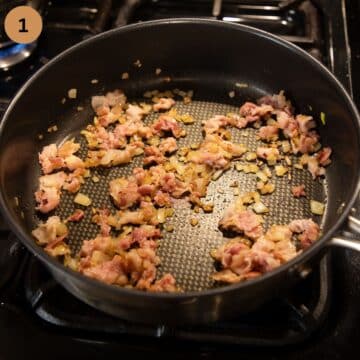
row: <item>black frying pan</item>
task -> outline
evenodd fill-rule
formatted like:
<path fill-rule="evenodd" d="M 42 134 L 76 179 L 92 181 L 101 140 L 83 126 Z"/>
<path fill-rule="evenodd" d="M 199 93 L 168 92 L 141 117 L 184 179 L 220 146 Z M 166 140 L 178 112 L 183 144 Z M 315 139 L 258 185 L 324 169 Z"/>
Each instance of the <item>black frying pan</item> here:
<path fill-rule="evenodd" d="M 347 218 L 359 192 L 360 136 L 360 118 L 354 105 L 346 91 L 325 67 L 302 50 L 270 34 L 248 27 L 209 20 L 177 19 L 150 22 L 128 26 L 105 33 L 72 47 L 48 63 L 23 86 L 10 105 L 1 124 L 0 133 L 0 191 L 1 209 L 12 230 L 21 240 L 50 270 L 58 281 L 68 290 L 83 301 L 108 313 L 134 321 L 161 323 L 195 323 L 212 321 L 241 312 L 248 312 L 291 286 L 305 274 L 303 270 L 319 260 L 330 243 L 358 247 L 357 243 L 335 236 Z M 195 90 L 195 99 L 207 102 L 201 104 L 194 101 L 193 110 L 200 118 L 236 106 L 249 99 L 254 100 L 265 94 L 277 93 L 283 88 L 299 113 L 309 113 L 318 118 L 321 111 L 327 114 L 326 126 L 318 125 L 323 144 L 333 147 L 333 161 L 323 182 L 310 184 L 312 194 L 327 198 L 327 209 L 321 222 L 323 235 L 312 247 L 285 265 L 259 278 L 235 285 L 211 288 L 211 284 L 204 283 L 210 269 L 207 264 L 209 245 L 218 244 L 207 230 L 196 232 L 196 238 L 191 240 L 185 226 L 179 233 L 177 247 L 170 251 L 165 238 L 162 247 L 164 265 L 177 274 L 186 291 L 178 294 L 148 293 L 106 285 L 85 277 L 66 268 L 38 247 L 31 236 L 36 220 L 33 193 L 37 186 L 39 171 L 37 155 L 42 147 L 51 142 L 62 142 L 66 137 L 76 135 L 92 117 L 90 96 L 121 87 L 130 98 L 140 97 L 145 90 L 178 88 Z M 306 215 L 308 205 L 291 205 L 286 196 L 274 212 L 279 222 Z M 69 88 L 78 88 L 78 98 L 63 105 L 61 101 Z M 236 89 L 236 98 L 230 99 L 228 94 L 238 82 L 249 84 L 246 88 Z M 55 123 L 60 130 L 48 135 L 46 130 Z M 122 72 L 129 72 L 130 80 L 121 80 Z M 162 68 L 162 76 L 154 76 L 155 68 Z M 132 66 L 137 59 L 141 60 L 142 68 Z M 46 134 L 44 141 L 38 141 L 38 133 Z M 20 206 L 15 205 L 14 196 L 20 199 Z M 97 84 L 90 84 L 91 79 L 99 79 Z M 85 108 L 82 112 L 75 109 L 80 105 Z M 78 243 L 74 234 L 73 247 Z M 63 211 L 72 210 L 65 206 Z M 171 76 L 171 82 L 164 81 Z"/>

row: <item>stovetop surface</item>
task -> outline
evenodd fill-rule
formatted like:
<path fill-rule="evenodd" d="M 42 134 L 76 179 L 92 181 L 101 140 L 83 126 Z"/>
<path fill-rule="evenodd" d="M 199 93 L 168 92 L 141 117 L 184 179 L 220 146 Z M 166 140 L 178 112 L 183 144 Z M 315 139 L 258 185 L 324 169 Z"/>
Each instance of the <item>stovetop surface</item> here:
<path fill-rule="evenodd" d="M 316 359 L 320 358 L 335 359 L 353 356 L 352 352 L 360 338 L 360 255 L 340 249 L 332 250 L 331 255 L 310 277 L 307 281 L 292 292 L 286 299 L 276 300 L 254 314 L 234 321 L 201 328 L 173 329 L 161 326 L 147 327 L 131 324 L 103 315 L 74 299 L 52 280 L 45 269 L 20 244 L 8 235 L 8 231 L 0 230 L 0 336 L 1 342 L 0 359 L 21 359 L 27 356 L 40 359 L 58 359 L 78 357 L 96 359 L 112 356 L 155 356 L 161 358 L 215 358 L 235 356 L 276 359 Z M 64 1 L 54 1 L 46 15 L 48 25 L 32 57 L 0 76 L 0 114 L 24 80 L 60 51 L 102 30 L 140 20 L 168 17 L 167 7 L 174 6 L 177 16 L 187 16 L 182 7 L 168 1 L 94 1 L 81 1 L 81 16 L 83 20 L 80 25 L 71 3 Z M 333 17 L 332 29 L 339 25 L 338 35 L 332 36 L 330 45 L 327 27 L 321 28 L 322 38 L 313 37 L 303 13 L 288 8 L 276 22 L 266 24 L 266 30 L 274 30 L 282 36 L 287 36 L 327 64 L 348 89 L 352 89 L 355 102 L 360 105 L 360 39 L 357 22 L 360 9 L 360 1 L 348 1 L 346 5 L 347 25 L 352 54 L 352 72 L 351 76 L 347 49 L 342 46 L 343 36 L 339 17 Z M 251 7 L 254 1 L 242 1 L 242 10 L 248 15 L 241 18 L 241 22 L 256 26 L 261 20 L 256 9 Z M 212 14 L 213 9 L 206 0 L 191 1 L 196 16 L 205 11 L 213 18 L 221 18 Z M 314 4 L 332 15 L 336 8 L 344 11 L 339 1 L 337 6 L 330 6 L 331 1 L 315 0 Z M 236 1 L 227 1 L 221 16 L 229 18 L 233 15 Z M 320 298 L 319 287 L 313 284 L 320 281 L 325 285 L 326 300 Z M 109 15 L 104 19 L 91 10 L 100 6 Z M 275 7 L 279 1 L 267 0 L 260 3 Z M 158 11 L 149 13 L 149 5 L 158 5 Z M 274 339 L 283 340 L 282 347 L 274 343 Z M 309 294 L 309 289 L 315 289 L 315 294 Z M 277 16 L 275 9 L 272 16 Z M 270 339 L 268 344 L 263 339 Z"/>

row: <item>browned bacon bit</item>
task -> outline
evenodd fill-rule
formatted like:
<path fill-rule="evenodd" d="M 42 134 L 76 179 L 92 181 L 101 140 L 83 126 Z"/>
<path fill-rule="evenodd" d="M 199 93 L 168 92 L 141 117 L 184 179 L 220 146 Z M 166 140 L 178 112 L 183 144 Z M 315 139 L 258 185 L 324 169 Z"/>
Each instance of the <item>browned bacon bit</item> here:
<path fill-rule="evenodd" d="M 83 168 L 79 168 L 74 171 L 74 172 L 67 175 L 65 182 L 63 186 L 64 189 L 72 193 L 74 193 L 78 191 L 84 182 L 85 169 Z"/>
<path fill-rule="evenodd" d="M 277 126 L 271 125 L 267 125 L 269 126 L 264 126 L 259 129 L 259 133 L 258 133 L 261 140 L 270 141 L 274 141 L 278 139 L 278 134 L 279 130 Z"/>
<path fill-rule="evenodd" d="M 152 203 L 143 201 L 140 204 L 140 208 L 136 210 L 132 211 L 128 210 L 122 211 L 118 211 L 116 215 L 109 218 L 110 225 L 115 227 L 116 229 L 120 229 L 122 226 L 127 224 L 140 225 L 144 224 L 157 225 L 159 222 L 157 218 L 157 212 Z"/>
<path fill-rule="evenodd" d="M 325 147 L 316 154 L 316 159 L 319 163 L 320 165 L 325 166 L 329 165 L 331 162 L 330 156 L 332 152 L 331 148 L 329 147 Z"/>
<path fill-rule="evenodd" d="M 138 186 L 135 180 L 130 177 L 129 179 L 123 178 L 118 178 L 113 180 L 109 182 L 110 195 L 114 201 L 116 206 L 121 209 L 125 209 L 131 207 L 136 204 L 140 201 L 141 196 L 138 191 Z"/>
<path fill-rule="evenodd" d="M 79 222 L 83 218 L 85 214 L 83 210 L 79 209 L 76 209 L 73 214 L 68 217 L 67 220 L 67 221 L 74 222 Z"/>
<path fill-rule="evenodd" d="M 184 135 L 185 133 L 178 122 L 173 117 L 166 115 L 160 115 L 158 119 L 152 124 L 152 129 L 155 134 L 159 134 L 164 133 L 171 132 L 174 137 L 178 138 Z"/>
<path fill-rule="evenodd" d="M 158 191 L 154 197 L 154 200 L 155 204 L 159 206 L 159 207 L 170 206 L 172 205 L 171 197 L 167 193 L 160 191 Z"/>
<path fill-rule="evenodd" d="M 117 126 L 114 131 L 107 131 L 104 127 L 100 126 L 93 126 L 91 125 L 87 127 L 87 129 L 82 131 L 81 134 L 84 135 L 87 141 L 89 149 L 105 149 L 103 150 L 121 148 L 125 147 L 126 143 L 126 134 L 121 133 L 120 125 Z"/>
<path fill-rule="evenodd" d="M 109 284 L 127 285 L 135 287 L 139 289 L 153 291 L 166 291 L 168 292 L 177 291 L 174 278 L 168 274 L 156 281 L 156 268 L 159 264 L 160 260 L 151 245 L 155 241 L 151 238 L 156 238 L 160 235 L 157 230 L 151 227 L 141 227 L 134 230 L 132 234 L 124 237 L 116 238 L 105 237 L 99 236 L 95 239 L 84 241 L 80 254 L 80 271 L 87 276 L 94 278 Z M 133 248 L 126 252 L 121 249 L 125 242 L 123 241 L 126 237 L 132 241 L 140 242 L 144 245 L 139 248 Z"/>
<path fill-rule="evenodd" d="M 258 147 L 256 151 L 257 156 L 260 158 L 267 160 L 268 164 L 270 165 L 274 165 L 279 158 L 280 156 L 279 150 L 277 148 L 265 147 Z"/>
<path fill-rule="evenodd" d="M 142 225 L 142 226 L 135 228 L 131 233 L 120 238 L 119 245 L 122 250 L 127 250 L 135 244 L 142 248 L 150 248 L 154 250 L 157 248 L 157 244 L 156 240 L 160 238 L 161 234 L 160 230 L 154 226 L 150 225 Z"/>
<path fill-rule="evenodd" d="M 110 236 L 111 227 L 109 224 L 110 209 L 98 209 L 97 212 L 93 217 L 92 221 L 98 225 L 100 226 L 101 234 L 101 236 L 106 237 Z"/>
<path fill-rule="evenodd" d="M 276 268 L 295 257 L 301 250 L 298 252 L 292 240 L 292 232 L 289 225 L 272 225 L 265 235 L 258 238 L 251 247 L 247 244 L 247 240 L 243 238 L 236 238 L 227 242 L 219 248 L 211 252 L 212 257 L 221 264 L 222 270 L 214 274 L 212 278 L 216 281 L 228 283 L 233 283 L 243 281 L 260 275 Z"/>
<path fill-rule="evenodd" d="M 126 117 L 128 121 L 135 123 L 139 123 L 142 119 L 146 113 L 145 112 L 142 108 L 136 105 L 133 105 L 129 104 L 128 108 L 126 111 Z"/>
<path fill-rule="evenodd" d="M 248 123 L 254 122 L 261 119 L 263 117 L 270 114 L 273 110 L 273 107 L 269 105 L 264 104 L 259 106 L 251 102 L 246 102 L 245 104 L 241 106 L 239 112 L 240 112 L 240 116 L 245 117 Z"/>
<path fill-rule="evenodd" d="M 158 280 L 157 279 L 153 285 L 152 284 L 149 290 L 155 292 L 175 292 L 179 290 L 176 285 L 176 282 L 174 277 L 170 274 L 164 274 L 163 277 Z"/>
<path fill-rule="evenodd" d="M 164 154 L 170 154 L 174 152 L 178 149 L 176 139 L 175 139 L 172 137 L 167 137 L 169 138 L 162 139 L 160 142 L 159 146 L 159 150 Z"/>
<path fill-rule="evenodd" d="M 309 116 L 300 114 L 296 116 L 296 120 L 299 126 L 299 129 L 300 133 L 304 134 L 308 134 L 309 131 L 315 127 L 316 127 L 316 124 L 312 117 L 313 116 Z"/>
<path fill-rule="evenodd" d="M 175 105 L 175 100 L 171 98 L 159 98 L 155 103 L 153 106 L 153 110 L 156 111 L 164 110 L 168 110 L 173 106 Z"/>
<path fill-rule="evenodd" d="M 76 143 L 72 140 L 70 140 L 58 147 L 54 143 L 44 147 L 42 151 L 39 155 L 39 161 L 42 167 L 43 174 L 49 174 L 55 170 L 60 169 L 66 167 L 73 171 L 77 168 L 85 167 L 83 162 L 78 156 L 72 155 L 80 149 L 80 145 Z"/>
<path fill-rule="evenodd" d="M 291 190 L 294 197 L 298 198 L 302 196 L 306 197 L 305 189 L 305 185 L 303 184 L 297 186 L 293 186 Z"/>
<path fill-rule="evenodd" d="M 289 225 L 290 230 L 294 233 L 301 234 L 297 236 L 299 240 L 300 240 L 302 248 L 304 249 L 308 247 L 315 241 L 318 239 L 320 231 L 318 224 L 317 224 L 311 219 L 303 219 L 299 220 L 296 220 L 292 221 Z"/>
<path fill-rule="evenodd" d="M 102 166 L 109 167 L 124 164 L 131 162 L 133 157 L 139 155 L 143 152 L 142 147 L 143 147 L 143 143 L 139 141 L 128 144 L 124 150 L 116 149 L 93 151 L 89 151 L 86 159 L 85 164 L 88 167 Z"/>
<path fill-rule="evenodd" d="M 36 239 L 41 246 L 45 246 L 45 250 L 52 256 L 61 256 L 65 255 L 70 254 L 70 249 L 64 241 L 68 234 L 68 230 L 66 226 L 60 219 L 58 216 L 50 216 L 45 223 L 40 223 L 38 227 L 32 231 L 32 234 Z"/>
<path fill-rule="evenodd" d="M 269 105 L 273 107 L 275 109 L 284 111 L 289 114 L 292 114 L 293 110 L 290 100 L 289 102 L 284 95 L 284 91 L 280 91 L 280 93 L 278 94 L 271 95 L 267 95 L 259 99 L 257 102 L 260 105 Z"/>
<path fill-rule="evenodd" d="M 222 218 L 219 223 L 219 227 L 223 230 L 232 231 L 240 233 L 243 233 L 247 236 L 252 239 L 256 239 L 262 235 L 263 231 L 259 217 L 251 210 L 239 210 L 234 206 L 230 206 L 225 212 Z"/>
<path fill-rule="evenodd" d="M 35 193 L 35 197 L 38 204 L 36 209 L 43 213 L 47 213 L 54 209 L 59 205 L 60 201 L 61 189 L 67 177 L 65 173 L 61 171 L 62 172 L 54 173 L 55 174 L 41 176 L 39 179 L 39 189 Z"/>
<path fill-rule="evenodd" d="M 111 260 L 101 262 L 97 265 L 91 266 L 80 270 L 85 275 L 103 282 L 109 284 L 125 285 L 128 283 L 128 279 L 124 270 L 124 261 L 122 257 L 116 254 Z"/>
<path fill-rule="evenodd" d="M 204 127 L 203 127 L 206 134 L 210 134 L 217 133 L 221 128 L 225 128 L 228 125 L 234 124 L 234 120 L 229 117 L 221 115 L 215 115 L 215 116 L 203 122 Z"/>
<path fill-rule="evenodd" d="M 163 154 L 158 147 L 154 146 L 146 146 L 144 150 L 144 155 L 143 161 L 144 165 L 157 164 L 163 164 L 166 160 L 165 156 Z"/>

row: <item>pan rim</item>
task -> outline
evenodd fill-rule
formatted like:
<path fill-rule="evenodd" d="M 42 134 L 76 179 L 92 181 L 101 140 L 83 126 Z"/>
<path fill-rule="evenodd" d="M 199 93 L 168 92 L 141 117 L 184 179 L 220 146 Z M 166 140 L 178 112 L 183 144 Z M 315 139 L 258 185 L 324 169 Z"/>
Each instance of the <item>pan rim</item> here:
<path fill-rule="evenodd" d="M 357 198 L 360 191 L 360 169 L 357 174 L 355 190 L 350 200 L 337 220 L 323 236 L 306 251 L 280 267 L 257 278 L 234 284 L 198 291 L 188 291 L 181 293 L 160 293 L 146 292 L 135 289 L 128 289 L 103 283 L 99 281 L 85 276 L 64 266 L 61 262 L 52 257 L 36 244 L 31 235 L 23 231 L 8 210 L 4 195 L 4 186 L 0 187 L 0 210 L 5 219 L 10 224 L 10 229 L 32 253 L 35 257 L 40 259 L 43 263 L 53 271 L 60 272 L 62 276 L 69 276 L 74 277 L 76 281 L 85 282 L 99 290 L 120 296 L 125 295 L 155 299 L 165 299 L 177 301 L 197 297 L 213 296 L 223 293 L 257 286 L 260 282 L 267 281 L 283 272 L 296 269 L 298 265 L 304 263 L 315 255 L 323 248 L 333 235 L 343 224 Z M 93 42 L 100 41 L 117 33 L 125 33 L 133 31 L 139 31 L 156 25 L 189 24 L 197 26 L 217 26 L 231 30 L 240 31 L 264 38 L 300 55 L 308 62 L 312 63 L 318 70 L 325 73 L 329 79 L 339 90 L 351 110 L 358 125 L 357 132 L 358 139 L 360 139 L 360 118 L 357 108 L 347 91 L 337 78 L 319 61 L 297 46 L 268 32 L 246 25 L 221 22 L 217 20 L 193 18 L 174 18 L 148 21 L 140 23 L 127 25 L 121 28 L 112 29 L 76 44 L 62 52 L 52 59 L 28 79 L 18 91 L 7 108 L 0 124 L 0 141 L 1 141 L 7 120 L 18 100 L 30 85 L 42 74 L 47 71 L 64 57 Z"/>

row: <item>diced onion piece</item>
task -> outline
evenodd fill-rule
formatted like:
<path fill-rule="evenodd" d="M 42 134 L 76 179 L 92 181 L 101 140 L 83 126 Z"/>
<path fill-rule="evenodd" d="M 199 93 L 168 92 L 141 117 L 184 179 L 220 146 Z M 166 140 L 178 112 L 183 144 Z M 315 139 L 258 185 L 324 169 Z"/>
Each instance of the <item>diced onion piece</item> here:
<path fill-rule="evenodd" d="M 267 175 L 263 172 L 265 171 L 258 171 L 256 174 L 256 175 L 262 182 L 266 182 L 268 179 Z"/>
<path fill-rule="evenodd" d="M 265 184 L 262 182 L 258 182 L 257 185 L 257 189 L 261 191 L 259 192 L 263 195 L 272 193 L 275 189 L 275 185 L 269 182 Z"/>
<path fill-rule="evenodd" d="M 100 178 L 97 176 L 95 174 L 92 178 L 92 180 L 95 184 L 96 183 L 100 181 Z"/>
<path fill-rule="evenodd" d="M 253 209 L 257 214 L 261 214 L 269 212 L 269 209 L 261 202 L 257 202 L 253 205 Z"/>
<path fill-rule="evenodd" d="M 208 204 L 204 204 L 203 207 L 202 206 L 204 212 L 207 213 L 212 213 L 214 208 L 214 204 L 210 203 Z"/>
<path fill-rule="evenodd" d="M 171 224 L 167 224 L 169 225 L 165 225 L 165 227 L 164 227 L 167 232 L 173 232 L 174 230 L 174 226 Z"/>
<path fill-rule="evenodd" d="M 80 205 L 87 206 L 89 206 L 91 203 L 91 199 L 86 195 L 82 193 L 79 193 L 75 196 L 74 201 L 74 202 Z"/>
<path fill-rule="evenodd" d="M 276 167 L 275 165 L 275 170 L 276 176 L 280 176 L 279 177 L 283 176 L 288 172 L 288 168 L 283 166 L 284 165 L 277 165 Z"/>
<path fill-rule="evenodd" d="M 212 179 L 212 180 L 217 181 L 215 180 L 219 179 L 224 172 L 224 170 L 218 170 L 213 174 Z"/>
<path fill-rule="evenodd" d="M 71 99 L 75 99 L 77 96 L 77 89 L 75 88 L 71 88 L 73 89 L 69 89 L 68 92 L 68 97 Z"/>
<path fill-rule="evenodd" d="M 290 152 L 291 149 L 290 142 L 286 140 L 281 142 L 282 150 L 285 154 L 286 153 Z"/>
<path fill-rule="evenodd" d="M 257 159 L 257 156 L 255 152 L 248 152 L 247 154 L 246 152 L 245 159 L 248 161 L 253 161 Z"/>
<path fill-rule="evenodd" d="M 310 200 L 310 208 L 312 213 L 316 215 L 323 215 L 325 207 L 325 204 L 314 200 Z"/>

